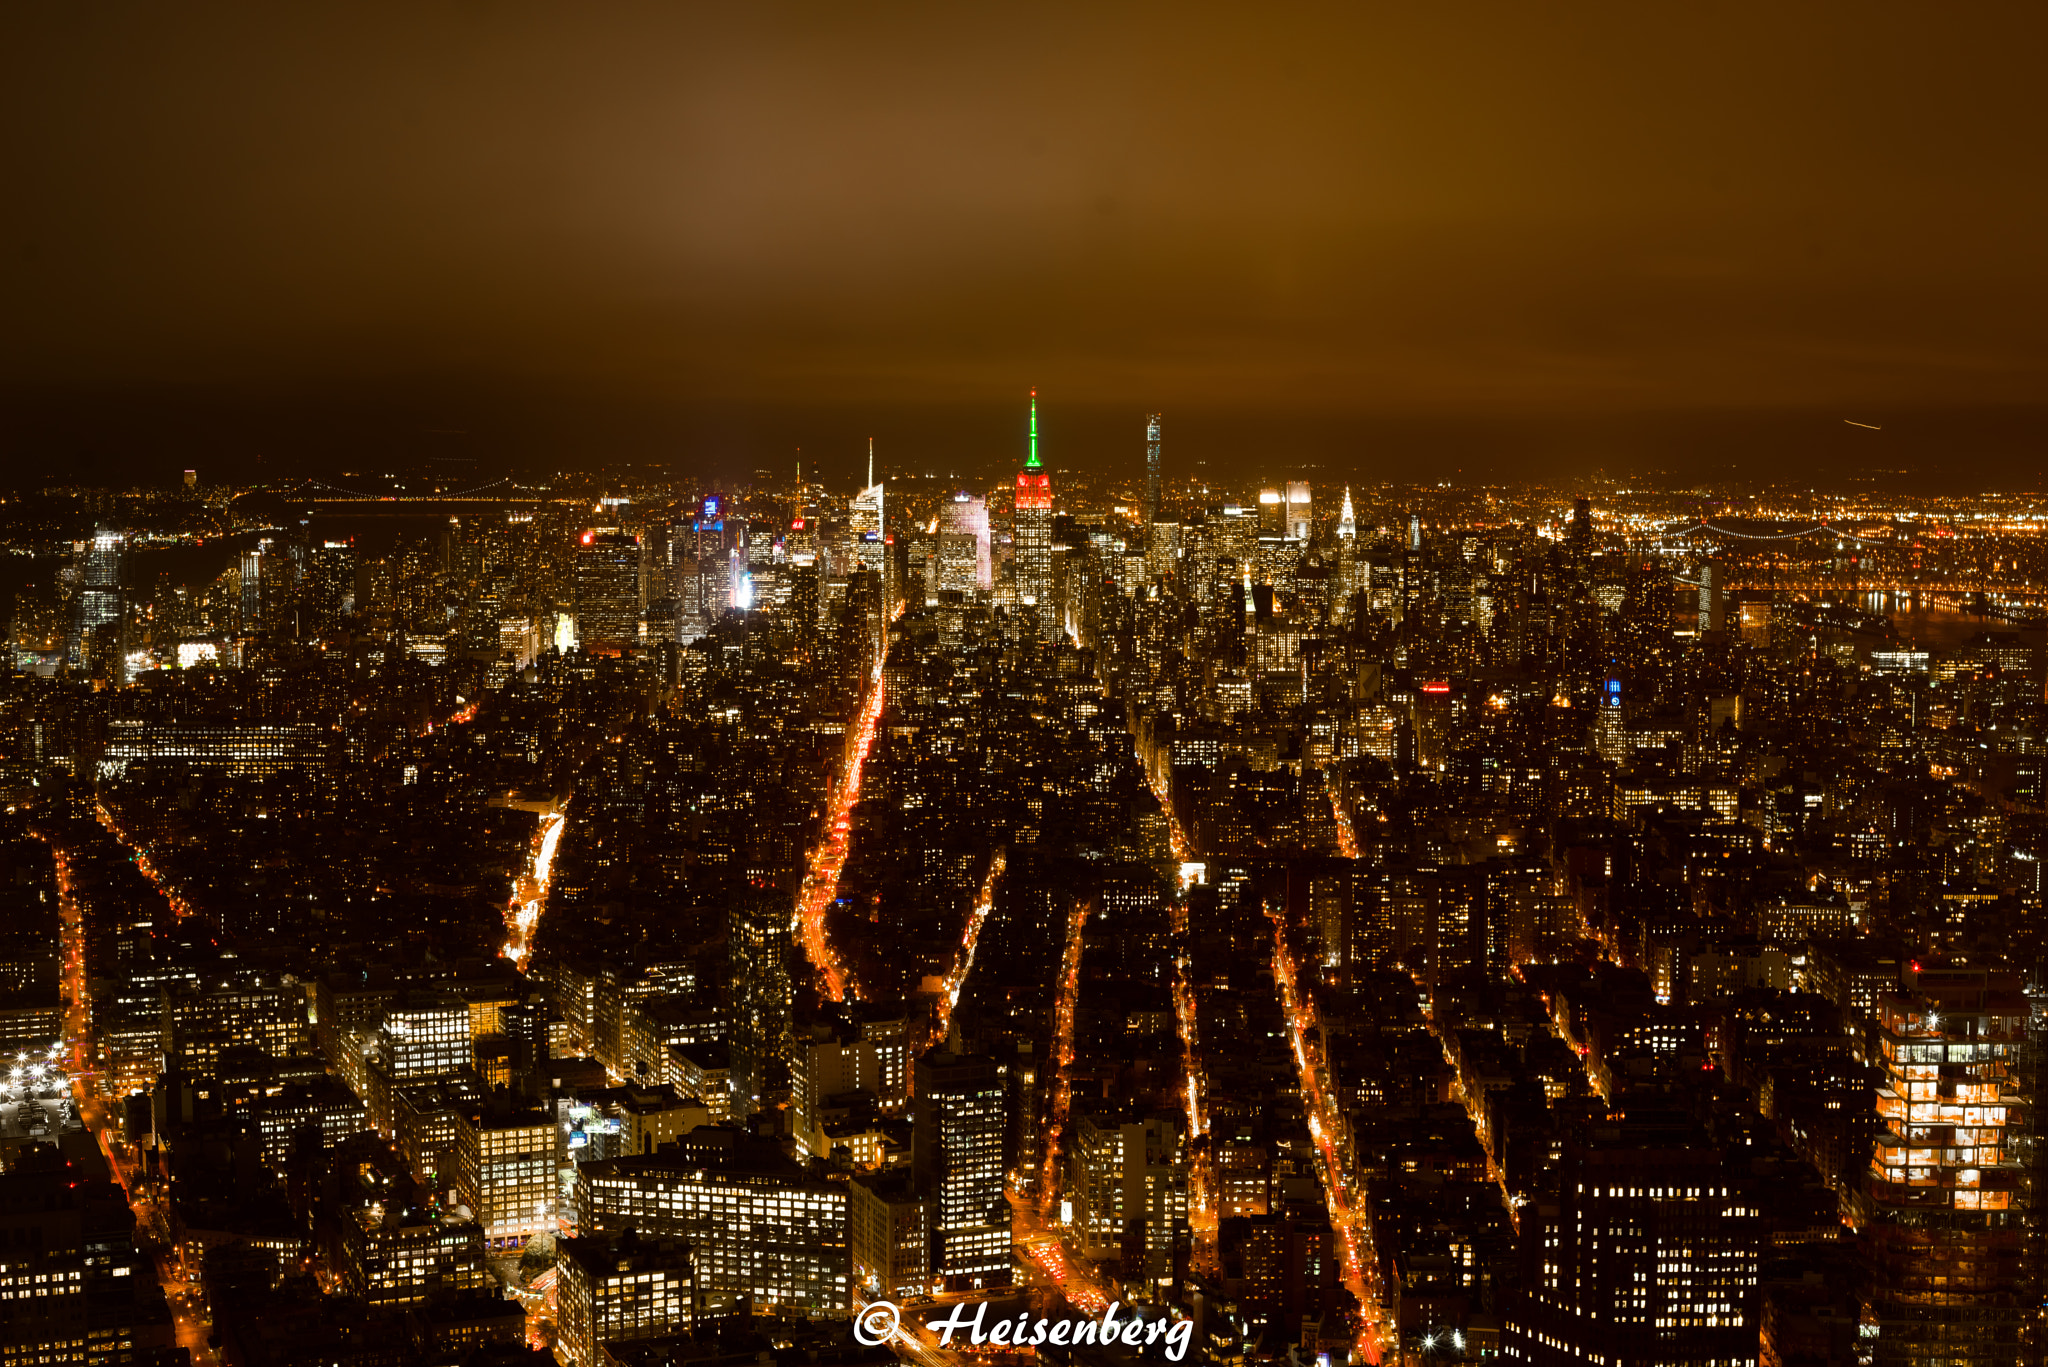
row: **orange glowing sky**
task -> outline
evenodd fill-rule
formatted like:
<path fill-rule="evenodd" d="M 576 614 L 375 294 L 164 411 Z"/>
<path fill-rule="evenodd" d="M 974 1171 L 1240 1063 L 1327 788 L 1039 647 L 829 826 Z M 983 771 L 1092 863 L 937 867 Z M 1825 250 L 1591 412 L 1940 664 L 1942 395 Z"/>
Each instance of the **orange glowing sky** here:
<path fill-rule="evenodd" d="M 1883 424 L 1881 459 L 1927 459 L 1946 440 L 1999 460 L 2039 449 L 2047 334 L 2042 104 L 2033 67 L 2048 24 L 2038 6 L 1039 6 L 16 6 L 0 19 L 0 156 L 11 207 L 0 227 L 0 282 L 8 300 L 0 451 L 32 459 L 462 450 L 558 460 L 838 451 L 881 429 L 885 454 L 1007 460 L 1011 406 L 1030 384 L 1044 393 L 1054 460 L 1120 454 L 1123 414 L 1165 409 L 1178 452 L 1232 460 L 1258 444 L 1333 458 L 1621 454 L 1761 441 L 1830 461 L 1873 454 L 1816 425 L 1855 416 Z"/>

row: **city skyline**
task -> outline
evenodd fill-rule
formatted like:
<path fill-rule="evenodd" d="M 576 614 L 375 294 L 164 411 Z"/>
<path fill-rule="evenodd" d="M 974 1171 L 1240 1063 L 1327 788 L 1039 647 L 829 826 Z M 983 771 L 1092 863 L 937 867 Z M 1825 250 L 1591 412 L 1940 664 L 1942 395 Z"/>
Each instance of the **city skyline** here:
<path fill-rule="evenodd" d="M 912 1304 L 1131 1322 L 1208 1360 L 1547 1361 L 1648 1352 L 1745 1363 L 1876 1340 L 1886 1363 L 2028 1361 L 2033 1076 L 2048 944 L 2040 936 L 2048 503 L 2034 496 L 1658 488 L 1341 484 L 1298 476 L 1224 489 L 1177 470 L 1170 414 L 1147 424 L 1159 479 L 1063 470 L 1025 393 L 1010 483 L 887 477 L 849 491 L 789 473 L 737 485 L 509 475 L 445 494 L 238 487 L 191 473 L 164 490 L 43 489 L 15 539 L 2 857 L 25 913 L 0 1014 L 21 1066 L 0 1103 L 0 1178 L 81 1170 L 102 1223 L 124 1194 L 138 1223 L 115 1260 L 162 1291 L 72 1305 L 149 1348 L 152 1367 L 209 1366 L 212 1338 L 266 1354 L 265 1316 L 316 1316 L 312 1352 L 346 1352 L 356 1314 L 453 1367 L 445 1331 L 552 1350 L 567 1367 L 784 1337 L 827 1346 Z M 958 1353 L 914 1328 L 874 1352 L 941 1367 Z M 61 1221 L 36 1269 L 71 1269 Z M 28 1333 L 70 1333 L 56 1304 Z"/>

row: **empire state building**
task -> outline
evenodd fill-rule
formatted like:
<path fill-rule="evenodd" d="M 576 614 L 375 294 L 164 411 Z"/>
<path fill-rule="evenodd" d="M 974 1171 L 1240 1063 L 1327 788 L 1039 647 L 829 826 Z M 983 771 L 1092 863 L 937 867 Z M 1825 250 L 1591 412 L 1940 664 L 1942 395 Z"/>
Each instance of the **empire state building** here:
<path fill-rule="evenodd" d="M 1029 439 L 1027 462 L 1016 476 L 1013 524 L 1015 582 L 1020 601 L 1039 608 L 1042 633 L 1050 638 L 1060 629 L 1052 594 L 1052 534 L 1053 500 L 1049 474 L 1044 471 L 1039 458 L 1036 427 L 1036 389 L 1031 392 Z"/>

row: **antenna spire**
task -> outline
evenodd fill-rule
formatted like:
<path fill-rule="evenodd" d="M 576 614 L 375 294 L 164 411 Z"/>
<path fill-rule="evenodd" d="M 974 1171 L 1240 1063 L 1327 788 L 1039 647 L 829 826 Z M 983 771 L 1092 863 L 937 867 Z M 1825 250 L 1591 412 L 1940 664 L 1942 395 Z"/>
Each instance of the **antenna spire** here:
<path fill-rule="evenodd" d="M 866 487 L 872 488 L 874 484 L 874 439 L 871 435 L 868 444 L 868 475 Z"/>
<path fill-rule="evenodd" d="M 1030 407 L 1029 450 L 1026 469 L 1041 469 L 1037 446 L 1036 413 L 1036 392 L 1035 387 L 1030 392 Z"/>

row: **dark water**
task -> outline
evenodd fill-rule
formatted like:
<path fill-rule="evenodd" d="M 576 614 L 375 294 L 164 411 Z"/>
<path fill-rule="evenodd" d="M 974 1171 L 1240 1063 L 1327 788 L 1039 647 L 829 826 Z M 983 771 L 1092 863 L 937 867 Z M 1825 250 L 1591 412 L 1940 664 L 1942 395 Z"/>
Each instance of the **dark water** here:
<path fill-rule="evenodd" d="M 1994 617 L 1982 618 L 1956 610 L 1923 608 L 1919 613 L 1897 612 L 1889 614 L 1901 640 L 1922 648 L 1936 651 L 1951 650 L 1983 631 L 2004 631 L 2019 630 L 2026 639 L 2038 646 L 2048 637 L 2048 627 L 2031 625 L 2022 628 Z"/>

